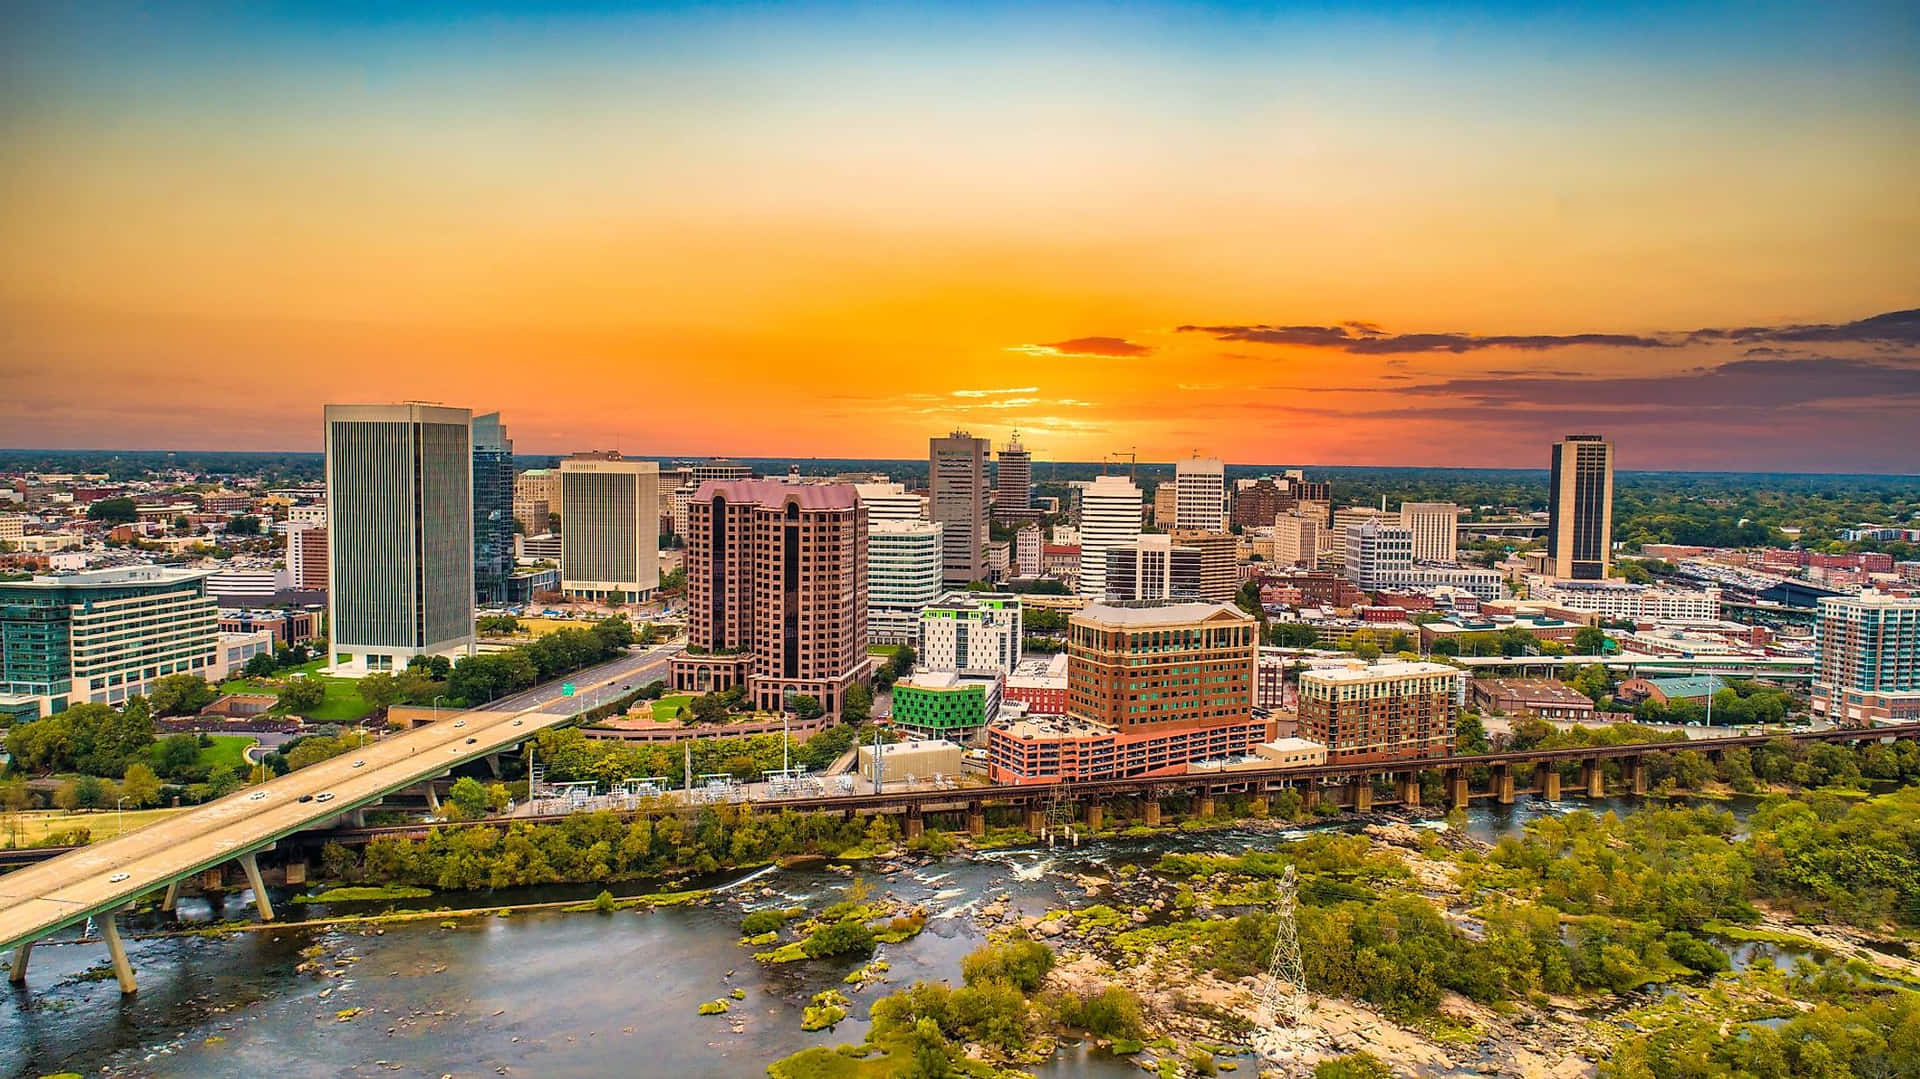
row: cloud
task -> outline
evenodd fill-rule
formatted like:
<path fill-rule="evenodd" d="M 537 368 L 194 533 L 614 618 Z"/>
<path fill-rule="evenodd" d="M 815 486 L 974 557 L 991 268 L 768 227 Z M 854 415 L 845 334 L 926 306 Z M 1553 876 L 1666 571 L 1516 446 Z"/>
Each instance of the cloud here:
<path fill-rule="evenodd" d="M 1036 356 L 1058 357 L 1109 358 L 1134 358 L 1147 355 L 1153 351 L 1152 347 L 1133 343 L 1122 338 L 1105 336 L 1090 336 L 1049 343 L 1012 346 L 1009 350 Z"/>
<path fill-rule="evenodd" d="M 1578 378 L 1544 376 L 1508 377 L 1467 377 L 1382 390 L 1389 393 L 1464 399 L 1479 407 L 1572 407 L 1654 411 L 1736 408 L 1778 409 L 1837 401 L 1864 401 L 1874 405 L 1920 406 L 1920 368 L 1896 361 L 1843 357 L 1798 357 L 1780 360 L 1746 358 L 1664 375 L 1624 377 Z"/>
<path fill-rule="evenodd" d="M 1025 387 L 993 389 L 959 389 L 951 391 L 950 395 L 956 397 L 978 398 L 983 397 L 995 397 L 1025 394 L 1031 394 L 1037 392 L 1037 387 L 1029 386 Z"/>
<path fill-rule="evenodd" d="M 1349 322 L 1334 326 L 1211 325 L 1182 325 L 1177 331 L 1213 334 L 1216 340 L 1337 349 L 1351 353 L 1375 355 L 1446 352 L 1456 354 L 1493 348 L 1540 350 L 1583 345 L 1613 347 L 1656 348 L 1675 347 L 1679 342 L 1638 335 L 1593 333 L 1562 335 L 1505 335 L 1485 336 L 1461 333 L 1431 333 L 1387 334 L 1371 323 Z"/>
<path fill-rule="evenodd" d="M 1909 309 L 1838 324 L 1801 324 L 1661 332 L 1649 334 L 1594 333 L 1511 335 L 1487 335 L 1457 332 L 1388 333 L 1374 323 L 1350 320 L 1333 325 L 1280 325 L 1258 324 L 1181 325 L 1177 332 L 1210 334 L 1217 340 L 1339 350 L 1355 354 L 1378 355 L 1433 353 L 1458 354 L 1489 349 L 1536 351 L 1580 346 L 1614 348 L 1663 349 L 1718 342 L 1756 345 L 1802 343 L 1849 343 L 1894 346 L 1920 345 L 1920 309 Z"/>

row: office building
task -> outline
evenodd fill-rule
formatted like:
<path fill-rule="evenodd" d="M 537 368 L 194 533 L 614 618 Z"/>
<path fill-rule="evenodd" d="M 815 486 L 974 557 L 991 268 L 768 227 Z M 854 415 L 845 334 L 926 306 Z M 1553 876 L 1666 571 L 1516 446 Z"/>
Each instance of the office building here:
<path fill-rule="evenodd" d="M 237 565 L 230 561 L 209 572 L 205 582 L 206 593 L 213 597 L 220 607 L 242 607 L 270 603 L 278 593 L 291 587 L 291 574 L 288 569 L 269 565 Z"/>
<path fill-rule="evenodd" d="M 1176 599 L 1195 601 L 1200 599 L 1202 552 L 1197 549 L 1177 546 L 1168 534 L 1144 534 L 1129 546 L 1110 548 L 1106 553 L 1104 601 L 1115 603 Z"/>
<path fill-rule="evenodd" d="M 867 678 L 868 521 L 852 484 L 792 485 L 771 479 L 703 482 L 692 502 L 686 548 L 688 647 L 670 660 L 669 677 L 676 692 L 706 693 L 744 683 L 756 708 L 788 711 L 793 695 L 813 695 L 829 716 L 839 716 L 849 685 Z"/>
<path fill-rule="evenodd" d="M 929 462 L 931 520 L 944 526 L 944 580 L 950 584 L 965 584 L 987 577 L 983 547 L 988 538 L 987 497 L 987 469 L 988 441 L 956 430 L 945 438 L 931 438 Z"/>
<path fill-rule="evenodd" d="M 1388 523 L 1397 523 L 1398 516 L 1378 508 L 1362 506 L 1350 506 L 1331 511 L 1331 524 L 1326 536 L 1328 543 L 1320 553 L 1321 561 L 1330 563 L 1337 569 L 1344 569 L 1347 533 L 1349 526 L 1372 520 L 1384 520 Z M 1309 512 L 1306 508 L 1309 504 L 1302 504 L 1301 512 Z"/>
<path fill-rule="evenodd" d="M 329 556 L 328 533 L 324 524 L 312 525 L 302 523 L 290 526 L 287 535 L 287 566 L 290 573 L 291 587 L 297 591 L 325 591 L 328 587 L 328 568 Z"/>
<path fill-rule="evenodd" d="M 394 405 L 330 405 L 325 407 L 329 557 L 329 633 L 336 667 L 350 672 L 401 668 L 415 655 L 472 650 L 474 603 L 471 413 L 465 409 L 418 404 Z"/>
<path fill-rule="evenodd" d="M 626 459 L 616 451 L 577 453 L 561 461 L 562 503 L 568 508 L 561 535 L 561 590 L 571 598 L 610 603 L 640 602 L 650 597 L 659 585 L 658 485 L 660 473 L 656 462 Z"/>
<path fill-rule="evenodd" d="M 1638 585 L 1616 580 L 1594 581 L 1542 580 L 1530 584 L 1528 598 L 1561 610 L 1595 614 L 1610 620 L 1657 621 L 1715 621 L 1721 617 L 1721 592 L 1716 588 L 1690 590 Z"/>
<path fill-rule="evenodd" d="M 996 671 L 927 670 L 918 672 L 895 682 L 891 692 L 891 723 L 912 738 L 936 738 L 962 742 L 977 737 L 1000 712 L 1004 675 Z"/>
<path fill-rule="evenodd" d="M 1253 618 L 1228 605 L 1190 603 L 1143 607 L 1090 606 L 1070 617 L 1067 683 L 1068 715 L 1032 715 L 988 727 L 988 771 L 994 782 L 1022 784 L 1184 773 L 1194 762 L 1244 756 L 1270 738 L 1271 724 L 1251 715 L 1257 628 Z"/>
<path fill-rule="evenodd" d="M 1298 566 L 1313 568 L 1331 545 L 1324 515 L 1302 515 L 1289 511 L 1273 521 L 1273 563 L 1279 567 Z"/>
<path fill-rule="evenodd" d="M 514 501 L 516 485 L 512 445 L 498 412 L 475 416 L 472 422 L 473 452 L 473 530 L 476 604 L 499 605 L 509 602 L 509 581 L 514 569 Z"/>
<path fill-rule="evenodd" d="M 1811 696 L 1813 713 L 1840 723 L 1856 725 L 1920 720 L 1920 598 L 1895 596 L 1867 590 L 1856 596 L 1836 596 L 1821 598 L 1816 629 L 1816 662 Z"/>
<path fill-rule="evenodd" d="M 1036 519 L 1039 515 L 1032 505 L 1032 486 L 1031 453 L 1021 444 L 1017 430 L 1009 443 L 1001 448 L 998 454 L 993 515 L 995 519 L 1009 523 L 1018 523 Z"/>
<path fill-rule="evenodd" d="M 216 602 L 205 590 L 205 571 L 143 566 L 36 576 L 26 581 L 0 582 L 0 716 L 18 722 L 61 712 L 74 704 L 92 702 L 119 706 L 135 694 L 147 695 L 156 680 L 171 674 L 207 674 L 216 663 L 219 635 Z"/>
<path fill-rule="evenodd" d="M 1550 471 L 1548 553 L 1553 577 L 1572 580 L 1606 580 L 1611 562 L 1611 541 L 1613 510 L 1613 448 L 1597 434 L 1572 434 L 1553 446 Z"/>
<path fill-rule="evenodd" d="M 888 482 L 854 483 L 854 488 L 861 502 L 866 508 L 870 524 L 885 521 L 927 521 L 926 500 L 916 493 L 907 490 L 903 484 Z"/>
<path fill-rule="evenodd" d="M 1155 485 L 1151 510 L 1154 528 L 1165 530 L 1176 527 L 1178 520 L 1178 488 L 1176 483 L 1169 481 Z"/>
<path fill-rule="evenodd" d="M 1483 601 L 1498 600 L 1506 595 L 1506 577 L 1498 571 L 1481 567 L 1416 562 L 1410 567 L 1376 570 L 1374 578 L 1379 591 L 1431 593 L 1440 590 L 1457 590 L 1468 593 Z"/>
<path fill-rule="evenodd" d="M 1466 672 L 1440 663 L 1392 662 L 1370 665 L 1356 661 L 1340 667 L 1311 669 L 1300 674 L 1298 692 L 1299 736 L 1327 746 L 1329 764 L 1408 761 L 1444 758 L 1451 753 Z"/>
<path fill-rule="evenodd" d="M 1364 591 L 1377 591 L 1385 587 L 1386 575 L 1413 568 L 1412 531 L 1404 525 L 1388 523 L 1386 519 L 1372 518 L 1347 525 L 1344 546 L 1345 575 Z"/>
<path fill-rule="evenodd" d="M 1231 524 L 1245 529 L 1271 527 L 1276 518 L 1292 505 L 1290 498 L 1283 504 L 1287 493 L 1273 477 L 1261 477 L 1256 480 L 1242 481 L 1236 484 L 1230 511 Z"/>
<path fill-rule="evenodd" d="M 1038 524 L 1030 523 L 1020 527 L 1015 534 L 1013 545 L 1013 574 L 1019 577 L 1038 577 L 1044 572 L 1044 531 Z"/>
<path fill-rule="evenodd" d="M 1457 560 L 1457 537 L 1459 506 L 1449 502 L 1414 502 L 1402 504 L 1400 508 L 1400 523 L 1411 531 L 1412 537 L 1412 554 L 1415 561 L 1451 563 Z"/>
<path fill-rule="evenodd" d="M 730 458 L 713 458 L 687 466 L 687 480 L 696 488 L 708 482 L 728 482 L 753 479 L 754 475 L 752 467 Z"/>
<path fill-rule="evenodd" d="M 24 538 L 25 532 L 24 528 L 25 518 L 19 515 L 7 514 L 0 514 L 0 543 L 11 544 L 16 544 Z"/>
<path fill-rule="evenodd" d="M 920 666 L 930 670 L 993 670 L 1009 675 L 1020 661 L 1022 652 L 1022 603 L 1015 594 L 954 591 L 945 594 L 921 613 L 917 657 Z"/>
<path fill-rule="evenodd" d="M 530 535 L 550 532 L 550 517 L 562 515 L 560 480 L 558 469 L 530 469 L 518 474 L 514 479 L 512 516 L 520 522 L 525 533 Z"/>
<path fill-rule="evenodd" d="M 1176 462 L 1175 469 L 1177 494 L 1175 526 L 1183 530 L 1213 532 L 1221 532 L 1227 528 L 1227 493 L 1223 461 L 1216 458 L 1191 457 Z"/>
<path fill-rule="evenodd" d="M 943 530 L 940 526 L 921 520 L 870 520 L 867 531 L 870 573 L 868 640 L 875 644 L 917 644 L 921 612 L 938 599 L 944 586 L 942 563 Z"/>
<path fill-rule="evenodd" d="M 1142 494 L 1126 476 L 1102 475 L 1086 486 L 1081 495 L 1079 594 L 1098 600 L 1106 596 L 1105 575 L 1107 550 L 1132 546 L 1141 535 Z"/>
<path fill-rule="evenodd" d="M 1208 602 L 1231 602 L 1238 589 L 1238 540 L 1229 532 L 1177 529 L 1168 534 L 1175 548 L 1198 552 L 1199 581 L 1196 595 L 1200 600 Z"/>

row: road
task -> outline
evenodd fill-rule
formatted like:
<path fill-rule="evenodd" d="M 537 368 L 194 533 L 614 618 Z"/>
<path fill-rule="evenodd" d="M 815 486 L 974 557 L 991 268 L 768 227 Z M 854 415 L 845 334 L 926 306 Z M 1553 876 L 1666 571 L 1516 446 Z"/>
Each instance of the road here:
<path fill-rule="evenodd" d="M 558 684 L 537 687 L 498 701 L 484 709 L 449 714 L 448 719 L 387 737 L 358 751 L 328 760 L 117 837 L 0 877 L 0 949 L 10 949 L 97 914 L 115 910 L 140 896 L 327 821 L 491 753 L 516 746 L 540 730 L 570 721 L 574 713 L 618 692 L 622 686 L 644 684 L 667 666 L 668 646 L 631 654 L 570 677 L 579 692 L 569 701 Z"/>

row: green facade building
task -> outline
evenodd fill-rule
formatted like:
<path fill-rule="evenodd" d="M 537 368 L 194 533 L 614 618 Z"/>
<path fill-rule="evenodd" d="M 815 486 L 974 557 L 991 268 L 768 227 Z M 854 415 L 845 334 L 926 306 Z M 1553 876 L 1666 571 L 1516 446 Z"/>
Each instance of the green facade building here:
<path fill-rule="evenodd" d="M 16 721 L 58 713 L 76 703 L 95 702 L 118 705 L 134 694 L 145 694 L 154 680 L 175 673 L 209 674 L 217 661 L 218 615 L 216 602 L 205 590 L 206 571 L 140 566 L 37 576 L 28 581 L 0 583 L 0 717 Z"/>

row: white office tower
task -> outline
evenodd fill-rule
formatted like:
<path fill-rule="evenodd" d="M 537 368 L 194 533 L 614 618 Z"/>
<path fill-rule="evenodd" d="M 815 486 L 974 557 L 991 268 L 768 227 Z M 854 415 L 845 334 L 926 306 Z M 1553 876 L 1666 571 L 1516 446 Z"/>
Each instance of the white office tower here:
<path fill-rule="evenodd" d="M 1459 507 L 1452 502 L 1415 502 L 1401 504 L 1401 523 L 1412 532 L 1413 557 L 1416 561 L 1453 562 L 1457 560 L 1457 534 Z"/>
<path fill-rule="evenodd" d="M 474 574 L 471 411 L 416 403 L 397 405 L 329 405 L 324 408 L 329 546 L 329 631 L 335 667 L 351 671 L 398 669 L 415 655 L 473 650 Z"/>
<path fill-rule="evenodd" d="M 1003 675 L 1012 673 L 1022 656 L 1022 605 L 1018 594 L 950 591 L 921 613 L 917 661 L 921 669 L 935 671 L 998 671 Z"/>
<path fill-rule="evenodd" d="M 1226 487 L 1223 461 L 1216 458 L 1189 457 L 1176 463 L 1176 524 L 1177 528 L 1217 532 L 1227 529 Z"/>
<path fill-rule="evenodd" d="M 1141 533 L 1143 500 L 1141 490 L 1125 476 L 1103 475 L 1087 485 L 1081 496 L 1081 519 L 1080 530 L 1081 552 L 1078 592 L 1099 601 L 1106 596 L 1105 578 L 1108 549 L 1135 545 Z"/>
<path fill-rule="evenodd" d="M 868 634 L 870 644 L 914 644 L 918 637 L 921 612 L 939 598 L 943 584 L 943 526 L 916 520 L 869 520 L 868 532 L 869 595 Z"/>
<path fill-rule="evenodd" d="M 639 602 L 649 598 L 659 585 L 658 463 L 652 461 L 628 460 L 615 451 L 576 454 L 560 462 L 562 501 L 566 509 L 561 536 L 561 589 L 572 598 L 602 602 Z"/>
<path fill-rule="evenodd" d="M 1345 533 L 1344 556 L 1346 576 L 1364 591 L 1376 591 L 1385 586 L 1385 581 L 1393 575 L 1413 569 L 1412 534 L 1407 527 L 1376 518 L 1347 525 Z"/>
<path fill-rule="evenodd" d="M 890 482 L 854 483 L 857 496 L 862 504 L 867 507 L 869 524 L 885 521 L 922 521 L 927 519 L 925 498 L 906 490 L 903 484 Z"/>

